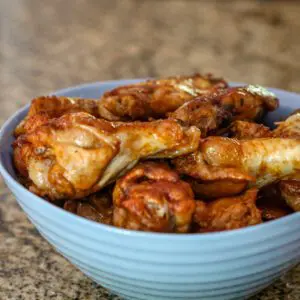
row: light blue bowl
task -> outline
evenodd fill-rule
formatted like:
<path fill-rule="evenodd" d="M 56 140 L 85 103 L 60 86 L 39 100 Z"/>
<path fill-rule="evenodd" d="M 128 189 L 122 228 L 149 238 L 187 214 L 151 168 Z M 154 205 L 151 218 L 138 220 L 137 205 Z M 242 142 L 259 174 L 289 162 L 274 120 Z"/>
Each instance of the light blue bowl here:
<path fill-rule="evenodd" d="M 70 213 L 51 204 L 30 192 L 18 183 L 12 164 L 11 155 L 12 132 L 21 119 L 23 119 L 28 109 L 27 105 L 10 118 L 3 126 L 0 133 L 0 171 L 6 183 L 29 218 L 43 236 L 64 256 L 93 280 L 115 293 L 128 299 L 217 299 L 221 300 L 234 299 L 245 299 L 265 288 L 300 261 L 300 212 L 264 224 L 226 232 L 202 234 L 184 234 L 180 235 L 139 232 L 124 230 L 90 221 Z M 129 80 L 87 84 L 60 91 L 54 94 L 61 95 L 97 98 L 105 91 L 117 86 L 135 82 L 140 80 Z M 272 89 L 281 100 L 281 108 L 268 116 L 268 121 L 277 120 L 292 110 L 300 107 L 300 95 L 275 89 Z"/>

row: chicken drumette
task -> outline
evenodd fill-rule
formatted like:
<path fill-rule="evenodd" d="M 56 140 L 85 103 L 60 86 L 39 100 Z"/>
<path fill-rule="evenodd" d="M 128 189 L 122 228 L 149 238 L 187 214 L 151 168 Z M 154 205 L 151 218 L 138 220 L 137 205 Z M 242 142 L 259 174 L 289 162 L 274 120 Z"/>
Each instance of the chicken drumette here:
<path fill-rule="evenodd" d="M 14 163 L 20 174 L 29 179 L 29 187 L 31 191 L 53 200 L 58 199 L 67 199 L 81 198 L 97 191 L 123 174 L 134 166 L 141 159 L 150 158 L 169 158 L 195 151 L 198 147 L 200 132 L 196 127 L 184 128 L 173 120 L 161 120 L 143 123 L 138 122 L 126 123 L 112 123 L 96 118 L 89 114 L 82 112 L 66 114 L 59 118 L 54 119 L 26 134 L 21 135 L 14 143 Z"/>
<path fill-rule="evenodd" d="M 189 184 L 180 180 L 178 174 L 170 169 L 167 165 L 160 163 L 147 162 L 140 164 L 130 171 L 127 174 L 117 181 L 113 194 L 114 211 L 113 216 L 113 224 L 119 227 L 137 230 L 163 232 L 176 232 L 183 233 L 189 230 L 195 208 L 195 202 L 192 190 Z"/>
<path fill-rule="evenodd" d="M 222 79 L 212 77 L 210 74 L 203 76 L 199 74 L 191 76 L 173 77 L 157 80 L 150 80 L 141 83 L 119 87 L 103 94 L 99 103 L 99 112 L 102 118 L 112 121 L 148 120 L 150 118 L 160 118 L 165 117 L 167 113 L 175 110 L 183 104 L 197 96 L 222 88 L 227 87 L 227 83 Z"/>
<path fill-rule="evenodd" d="M 291 139 L 292 138 L 296 140 L 300 138 L 300 113 L 297 111 L 291 114 L 286 120 L 281 122 L 277 122 L 277 127 L 272 131 L 268 128 L 260 124 L 245 122 L 238 121 L 233 123 L 230 130 L 230 134 L 234 137 L 240 139 L 245 139 L 260 138 L 269 137 L 280 138 L 284 139 L 287 138 Z M 282 197 L 290 207 L 296 211 L 300 211 L 300 174 L 298 169 L 296 168 L 288 177 L 281 179 L 276 188 L 270 188 L 281 191 L 281 196 L 277 196 L 272 198 L 279 199 Z M 279 214 L 279 211 L 283 214 L 283 209 L 279 209 L 278 212 L 274 212 L 274 215 Z M 266 214 L 270 217 L 272 213 Z M 270 210 L 274 211 L 274 207 Z"/>
<path fill-rule="evenodd" d="M 229 196 L 232 188 L 234 194 L 241 192 L 243 187 L 242 183 L 251 185 L 259 188 L 287 176 L 295 173 L 300 167 L 300 139 L 265 138 L 246 140 L 238 140 L 221 137 L 209 137 L 201 141 L 199 149 L 194 153 L 173 160 L 174 165 L 179 172 L 198 180 L 200 183 L 219 184 L 224 181 L 233 183 L 228 188 L 227 194 Z M 241 190 L 236 189 L 236 184 L 241 185 Z"/>
<path fill-rule="evenodd" d="M 198 97 L 184 104 L 172 113 L 168 113 L 168 117 L 180 120 L 184 124 L 188 126 L 194 125 L 201 129 L 202 135 L 204 137 L 209 133 L 216 134 L 220 128 L 227 126 L 229 121 L 233 120 L 242 120 L 259 121 L 266 113 L 266 112 L 275 110 L 278 106 L 279 102 L 275 95 L 267 90 L 259 86 L 250 86 L 223 89 Z"/>

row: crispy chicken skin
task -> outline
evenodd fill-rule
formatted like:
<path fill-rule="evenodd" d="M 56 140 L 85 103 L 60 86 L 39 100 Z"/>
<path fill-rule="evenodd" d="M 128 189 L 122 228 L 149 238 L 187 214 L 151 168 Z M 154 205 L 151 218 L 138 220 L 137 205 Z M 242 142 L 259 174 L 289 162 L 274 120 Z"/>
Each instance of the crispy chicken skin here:
<path fill-rule="evenodd" d="M 196 201 L 196 210 L 194 216 L 194 221 L 198 224 L 200 232 L 204 232 L 219 231 L 235 229 L 258 224 L 262 222 L 261 211 L 256 207 L 257 189 L 253 188 L 253 189 L 248 190 L 243 194 L 235 197 L 221 198 L 208 203 L 201 201 Z"/>
<path fill-rule="evenodd" d="M 167 113 L 175 110 L 183 104 L 195 97 L 218 89 L 227 87 L 227 83 L 222 79 L 213 77 L 209 74 L 203 76 L 199 74 L 191 76 L 172 77 L 158 80 L 150 80 L 141 83 L 119 87 L 105 93 L 101 98 L 99 105 L 99 112 L 102 118 L 112 121 L 148 120 L 150 117 L 155 119 L 165 117 Z"/>
<path fill-rule="evenodd" d="M 223 108 L 217 105 L 213 104 L 205 98 L 200 98 L 198 99 L 189 101 L 184 104 L 180 107 L 174 112 L 168 114 L 169 118 L 180 120 L 180 122 L 186 126 L 194 126 L 198 127 L 201 131 L 201 137 L 205 137 L 209 135 L 216 135 L 221 127 L 226 127 L 229 123 L 231 119 L 231 113 L 227 111 Z"/>
<path fill-rule="evenodd" d="M 292 212 L 285 203 L 286 200 L 290 207 L 296 209 L 297 207 L 297 203 L 300 203 L 300 194 L 297 193 L 297 184 L 300 189 L 300 181 L 297 175 L 290 175 L 288 179 L 284 179 L 277 183 L 264 187 L 260 193 L 258 204 L 262 212 L 264 220 L 272 220 L 286 215 Z M 229 136 L 238 139 L 248 139 L 272 137 L 292 138 L 296 138 L 300 136 L 300 115 L 295 112 L 284 121 L 277 123 L 278 127 L 272 131 L 267 127 L 261 124 L 245 121 L 234 121 L 229 128 Z M 190 179 L 190 183 L 196 195 L 205 198 L 209 198 L 218 197 L 219 193 L 224 196 L 227 196 L 226 192 L 233 195 L 238 193 L 240 188 L 239 184 L 228 181 L 215 182 L 209 183 L 200 183 L 194 179 Z M 233 190 L 235 186 L 237 190 Z"/>
<path fill-rule="evenodd" d="M 238 120 L 259 121 L 264 116 L 266 112 L 275 110 L 278 106 L 279 102 L 275 95 L 260 86 L 256 86 L 248 85 L 250 86 L 238 87 L 234 87 L 223 89 L 219 89 L 195 98 L 184 104 L 176 110 L 173 114 L 169 114 L 172 118 L 177 118 L 190 125 L 196 125 L 198 121 L 197 119 L 197 115 L 201 114 L 204 109 L 208 102 L 215 107 L 215 110 L 210 109 L 212 118 L 215 119 L 216 114 L 223 118 L 228 118 L 228 114 L 232 115 L 233 120 Z M 227 113 L 227 117 L 224 112 L 225 110 Z"/>
<path fill-rule="evenodd" d="M 262 124 L 255 123 L 246 121 L 242 121 L 238 120 L 236 121 L 235 121 L 229 126 L 228 131 L 228 136 L 231 137 L 238 139 L 246 139 L 261 138 L 272 137 L 273 134 L 269 127 L 267 127 Z"/>
<path fill-rule="evenodd" d="M 146 162 L 140 164 L 130 171 L 127 174 L 117 181 L 113 193 L 114 212 L 113 215 L 113 225 L 124 228 L 144 231 L 167 232 L 174 232 L 183 233 L 188 232 L 192 221 L 192 217 L 195 210 L 195 202 L 192 190 L 188 183 L 180 180 L 178 174 L 170 169 L 166 164 L 150 162 Z"/>
<path fill-rule="evenodd" d="M 259 188 L 296 172 L 300 167 L 300 140 L 296 139 L 266 138 L 247 140 L 238 140 L 221 137 L 209 137 L 201 141 L 199 150 L 194 153 L 173 160 L 174 165 L 180 173 L 193 177 L 202 181 L 215 181 L 230 180 L 234 182 L 241 182 L 246 181 Z"/>
<path fill-rule="evenodd" d="M 260 86 L 255 85 L 248 85 L 250 86 L 239 87 L 235 87 L 222 90 L 218 91 L 215 95 L 211 93 L 211 102 L 218 104 L 233 114 L 233 120 L 239 120 L 260 121 L 266 112 L 272 111 L 278 108 L 279 102 L 275 95 L 264 88 Z"/>
<path fill-rule="evenodd" d="M 33 99 L 27 115 L 23 121 L 16 127 L 14 134 L 18 136 L 34 130 L 38 127 L 47 123 L 51 119 L 60 117 L 66 113 L 79 112 L 85 112 L 97 117 L 99 116 L 98 109 L 98 105 L 96 100 L 88 99 L 75 98 L 54 96 L 44 96 Z"/>
<path fill-rule="evenodd" d="M 184 128 L 173 120 L 161 120 L 143 123 L 139 122 L 117 124 L 98 119 L 87 113 L 81 112 L 66 114 L 59 118 L 53 119 L 33 131 L 19 137 L 14 143 L 14 159 L 15 165 L 20 174 L 30 179 L 30 190 L 39 195 L 47 197 L 52 200 L 81 198 L 99 190 L 133 167 L 141 159 L 152 157 L 167 158 L 189 153 L 197 149 L 200 133 L 196 127 Z"/>
<path fill-rule="evenodd" d="M 274 95 L 263 88 L 258 86 L 249 86 L 221 89 L 195 98 L 185 103 L 175 111 L 167 114 L 169 118 L 179 119 L 184 125 L 189 126 L 193 125 L 200 128 L 202 137 L 206 137 L 208 135 L 220 135 L 226 132 L 225 129 L 231 121 L 239 120 L 258 121 L 264 116 L 266 112 L 274 110 L 278 107 L 279 101 Z M 258 130 L 263 131 L 264 128 L 262 124 L 259 129 L 255 125 L 249 126 L 253 123 L 235 123 L 235 127 L 230 130 L 239 130 L 239 134 L 244 134 L 251 133 L 250 130 L 259 134 Z"/>

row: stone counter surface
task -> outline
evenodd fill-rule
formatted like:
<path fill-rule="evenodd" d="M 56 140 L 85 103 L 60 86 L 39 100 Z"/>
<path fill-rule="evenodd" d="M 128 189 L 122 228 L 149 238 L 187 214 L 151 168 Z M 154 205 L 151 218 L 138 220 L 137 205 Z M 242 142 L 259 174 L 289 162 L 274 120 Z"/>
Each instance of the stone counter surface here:
<path fill-rule="evenodd" d="M 163 0 L 89 0 L 54 0 L 50 1 L 28 0 L 2 0 L 0 4 L 0 124 L 20 107 L 29 102 L 32 97 L 80 83 L 113 79 L 180 74 L 196 72 L 210 72 L 224 76 L 230 80 L 261 84 L 300 92 L 300 3 L 296 1 L 255 1 Z M 64 300 L 75 299 L 79 300 L 118 299 L 91 281 L 56 252 L 39 234 L 27 219 L 0 178 L 0 300 L 24 300 L 47 299 Z M 252 300 L 300 300 L 300 270 L 299 266 L 259 295 Z"/>

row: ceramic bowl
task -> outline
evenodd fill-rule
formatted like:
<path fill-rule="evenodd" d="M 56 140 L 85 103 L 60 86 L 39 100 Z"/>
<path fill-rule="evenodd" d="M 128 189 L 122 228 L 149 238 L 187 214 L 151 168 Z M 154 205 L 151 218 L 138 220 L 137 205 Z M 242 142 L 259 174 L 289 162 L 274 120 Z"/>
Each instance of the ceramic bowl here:
<path fill-rule="evenodd" d="M 0 171 L 6 183 L 29 218 L 41 234 L 60 253 L 89 277 L 104 287 L 126 299 L 213 299 L 217 300 L 238 299 L 245 299 L 265 288 L 285 272 L 300 262 L 300 212 L 270 222 L 242 229 L 224 232 L 201 234 L 165 234 L 129 231 L 97 223 L 72 214 L 51 204 L 30 192 L 18 183 L 12 163 L 11 154 L 12 132 L 21 119 L 23 119 L 28 109 L 27 105 L 11 117 L 3 126 L 0 133 Z M 105 91 L 117 86 L 134 82 L 139 80 L 126 80 L 82 85 L 60 91 L 54 94 L 80 97 L 97 98 Z M 273 89 L 282 102 L 280 108 L 268 116 L 268 122 L 279 119 L 293 110 L 300 107 L 300 95 Z"/>

